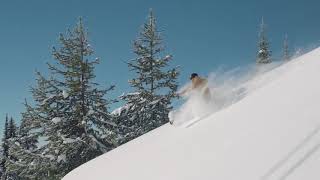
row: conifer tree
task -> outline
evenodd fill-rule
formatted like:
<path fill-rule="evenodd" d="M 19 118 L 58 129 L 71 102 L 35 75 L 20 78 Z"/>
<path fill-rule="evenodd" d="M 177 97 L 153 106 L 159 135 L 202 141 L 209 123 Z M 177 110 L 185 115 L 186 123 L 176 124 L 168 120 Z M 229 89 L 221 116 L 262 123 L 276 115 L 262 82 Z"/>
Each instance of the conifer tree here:
<path fill-rule="evenodd" d="M 283 60 L 286 61 L 290 60 L 290 55 L 289 51 L 288 38 L 288 37 L 286 33 L 283 45 Z"/>
<path fill-rule="evenodd" d="M 7 163 L 7 167 L 8 173 L 15 175 L 19 179 L 46 179 L 47 177 L 46 175 L 48 171 L 48 165 L 51 163 L 49 158 L 47 158 L 41 154 L 41 150 L 37 149 L 38 147 L 38 136 L 42 133 L 40 127 L 34 127 L 35 123 L 35 118 L 31 115 L 36 115 L 31 112 L 31 107 L 26 102 L 25 104 L 27 112 L 22 113 L 22 118 L 20 126 L 18 129 L 19 130 L 16 134 L 16 137 L 12 138 L 8 141 L 10 146 L 10 155 L 15 158 L 11 158 Z"/>
<path fill-rule="evenodd" d="M 9 149 L 8 142 L 7 142 L 9 138 L 9 134 L 8 130 L 9 124 L 8 115 L 6 115 L 5 120 L 5 125 L 4 129 L 3 133 L 4 131 L 2 142 L 2 155 L 0 167 L 1 169 L 1 180 L 5 180 L 7 176 L 6 169 L 6 162 L 8 157 Z"/>
<path fill-rule="evenodd" d="M 17 126 L 16 126 L 15 122 L 11 116 L 9 123 L 9 125 L 8 129 L 10 138 L 12 138 L 16 137 Z"/>
<path fill-rule="evenodd" d="M 177 68 L 169 68 L 169 64 L 172 59 L 171 55 L 163 56 L 164 48 L 162 44 L 162 39 L 157 28 L 156 20 L 151 9 L 149 15 L 149 16 L 140 33 L 138 38 L 134 42 L 134 53 L 138 56 L 134 59 L 128 62 L 128 66 L 131 71 L 135 72 L 137 76 L 129 81 L 129 84 L 133 87 L 134 91 L 120 97 L 127 102 L 126 103 L 119 113 L 120 122 L 122 129 L 121 133 L 124 137 L 123 142 L 125 142 L 143 134 L 168 122 L 168 114 L 171 109 L 171 101 L 176 97 L 175 93 L 177 89 L 177 81 L 176 81 L 178 74 Z"/>
<path fill-rule="evenodd" d="M 271 51 L 269 49 L 269 43 L 267 39 L 265 29 L 266 29 L 263 18 L 262 17 L 262 21 L 260 26 L 259 39 L 258 47 L 259 47 L 257 55 L 257 61 L 256 59 L 257 64 L 267 64 L 272 62 L 271 59 Z"/>
<path fill-rule="evenodd" d="M 32 118 L 29 113 L 30 112 L 26 112 L 22 113 L 22 118 L 19 129 L 18 137 L 21 148 L 22 147 L 27 150 L 31 151 L 37 149 L 38 143 L 38 137 L 41 135 L 40 132 L 34 131 L 32 130 L 37 130 L 37 128 L 33 127 L 33 122 L 31 122 Z M 25 106 L 27 107 L 28 106 L 27 102 L 25 102 Z"/>
<path fill-rule="evenodd" d="M 93 81 L 95 77 L 94 68 L 99 62 L 99 59 L 92 60 L 93 51 L 88 41 L 87 33 L 84 27 L 81 18 L 76 27 L 65 35 L 60 34 L 60 39 L 61 47 L 53 49 L 53 55 L 57 65 L 48 64 L 50 70 L 56 78 L 45 81 L 52 91 L 51 95 L 47 96 L 50 100 L 43 103 L 48 115 L 45 122 L 45 131 L 44 135 L 48 137 L 47 155 L 53 155 L 58 163 L 58 172 L 63 175 L 80 165 L 99 155 L 112 149 L 117 145 L 113 139 L 115 135 L 112 130 L 114 127 L 113 119 L 107 109 L 112 100 L 106 100 L 104 97 L 108 91 L 112 90 L 114 86 L 104 90 L 97 89 L 98 84 Z"/>
<path fill-rule="evenodd" d="M 107 89 L 98 89 L 98 84 L 94 82 L 95 75 L 94 70 L 95 66 L 99 63 L 99 59 L 92 59 L 93 51 L 89 43 L 81 18 L 76 27 L 65 35 L 61 34 L 59 39 L 61 44 L 58 48 L 53 48 L 53 55 L 55 63 L 48 63 L 49 73 L 49 78 L 44 77 L 40 72 L 37 72 L 37 85 L 31 89 L 34 101 L 33 106 L 25 102 L 26 111 L 23 115 L 23 122 L 20 133 L 21 140 L 16 141 L 13 145 L 13 151 L 21 157 L 21 162 L 15 162 L 11 164 L 11 169 L 19 172 L 19 176 L 28 179 L 61 179 L 64 175 L 80 165 L 103 153 L 113 149 L 116 145 L 114 129 L 117 127 L 108 111 L 108 106 L 114 100 L 106 100 L 105 95 L 115 87 L 113 86 Z M 46 143 L 40 147 L 36 147 L 37 142 L 39 137 L 42 137 Z M 27 145 L 28 140 L 32 142 L 31 146 Z"/>
<path fill-rule="evenodd" d="M 48 64 L 51 71 L 54 75 L 53 79 L 48 82 L 53 91 L 59 91 L 54 93 L 52 102 L 48 104 L 48 108 L 51 109 L 51 116 L 46 123 L 46 129 L 45 136 L 49 137 L 48 149 L 47 153 L 56 155 L 56 159 L 59 164 L 59 172 L 66 173 L 95 157 L 115 147 L 113 139 L 115 135 L 111 129 L 115 127 L 111 116 L 107 110 L 109 103 L 104 97 L 108 91 L 113 90 L 114 85 L 107 89 L 101 90 L 97 88 L 98 84 L 93 81 L 95 77 L 94 68 L 99 62 L 98 58 L 92 60 L 93 51 L 88 41 L 87 33 L 80 18 L 80 20 L 76 27 L 72 30 L 68 31 L 67 35 L 60 34 L 60 39 L 61 47 L 53 49 L 53 55 L 57 65 Z"/>
<path fill-rule="evenodd" d="M 1 179 L 6 180 L 8 179 L 13 180 L 18 179 L 17 172 L 13 171 L 10 170 L 9 164 L 13 161 L 17 161 L 17 157 L 12 153 L 11 148 L 12 144 L 11 143 L 16 137 L 16 131 L 17 127 L 12 117 L 11 116 L 10 121 L 7 114 L 6 116 L 5 125 L 3 141 L 2 146 L 2 157 L 1 166 L 2 172 Z"/>

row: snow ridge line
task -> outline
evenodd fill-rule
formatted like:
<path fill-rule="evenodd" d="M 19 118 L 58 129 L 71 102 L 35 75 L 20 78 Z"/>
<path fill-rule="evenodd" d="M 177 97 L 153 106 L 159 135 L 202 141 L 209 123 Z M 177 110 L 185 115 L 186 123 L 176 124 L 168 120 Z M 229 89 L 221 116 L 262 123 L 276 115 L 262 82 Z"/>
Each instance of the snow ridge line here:
<path fill-rule="evenodd" d="M 320 125 L 319 125 L 310 133 L 291 151 L 282 159 L 275 164 L 266 174 L 261 177 L 261 180 L 267 180 L 279 171 L 281 171 L 281 168 L 285 166 L 287 162 L 294 158 L 295 154 L 297 157 L 300 150 L 301 152 L 315 136 L 320 133 Z M 319 143 L 305 154 L 300 160 L 293 165 L 283 174 L 279 180 L 283 180 L 290 174 L 306 160 L 312 154 L 319 148 L 318 146 L 320 146 L 320 143 Z M 299 163 L 301 160 L 301 164 Z M 310 154 L 310 155 L 307 154 L 311 153 Z"/>

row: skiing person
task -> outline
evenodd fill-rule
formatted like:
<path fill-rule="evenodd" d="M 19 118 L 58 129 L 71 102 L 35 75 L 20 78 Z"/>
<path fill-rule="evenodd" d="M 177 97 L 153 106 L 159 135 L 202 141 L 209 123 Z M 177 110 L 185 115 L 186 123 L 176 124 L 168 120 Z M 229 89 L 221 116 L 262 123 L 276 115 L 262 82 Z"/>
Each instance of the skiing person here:
<path fill-rule="evenodd" d="M 192 73 L 190 76 L 191 84 L 187 87 L 185 88 L 181 91 L 176 94 L 179 96 L 186 96 L 188 97 L 188 101 L 180 109 L 171 111 L 169 114 L 169 120 L 170 124 L 174 124 L 175 119 L 178 119 L 177 125 L 178 124 L 183 122 L 179 122 L 179 120 L 183 120 L 184 121 L 191 117 L 192 118 L 198 118 L 202 116 L 203 115 L 207 114 L 210 107 L 211 99 L 211 95 L 207 79 L 201 77 L 196 73 Z M 181 109 L 187 109 L 189 110 L 186 112 L 181 111 Z"/>
<path fill-rule="evenodd" d="M 210 91 L 208 87 L 208 83 L 207 79 L 201 77 L 196 73 L 192 73 L 190 77 L 191 82 L 191 86 L 188 87 L 181 92 L 177 94 L 180 96 L 182 96 L 188 93 L 188 92 L 195 91 L 198 93 L 200 93 L 202 96 L 206 101 L 210 101 L 211 97 Z"/>

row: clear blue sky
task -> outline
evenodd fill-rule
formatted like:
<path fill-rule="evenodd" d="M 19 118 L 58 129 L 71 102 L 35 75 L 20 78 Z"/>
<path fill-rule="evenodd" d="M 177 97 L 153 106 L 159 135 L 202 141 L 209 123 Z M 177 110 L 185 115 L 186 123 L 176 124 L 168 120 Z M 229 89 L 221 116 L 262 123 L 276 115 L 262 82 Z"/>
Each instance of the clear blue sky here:
<path fill-rule="evenodd" d="M 117 87 L 113 95 L 118 95 L 129 90 L 127 82 L 130 77 L 127 66 L 123 62 L 135 57 L 132 53 L 132 41 L 137 37 L 138 31 L 146 19 L 149 8 L 153 8 L 160 28 L 163 32 L 167 52 L 172 54 L 176 65 L 180 65 L 182 73 L 179 82 L 184 83 L 191 72 L 197 72 L 204 75 L 221 66 L 228 68 L 244 65 L 255 62 L 258 28 L 262 15 L 267 25 L 267 34 L 271 43 L 273 54 L 276 58 L 280 56 L 283 37 L 286 32 L 289 37 L 289 42 L 292 50 L 296 48 L 306 48 L 319 44 L 320 34 L 320 0 L 266 0 L 262 1 L 246 0 L 236 1 L 222 0 L 218 1 L 214 0 L 193 1 L 189 0 L 126 0 L 92 0 L 88 1 L 80 0 L 57 0 L 53 1 L 35 0 L 24 1 L 20 0 L 10 0 L 0 2 L 0 124 L 0 133 L 2 130 L 4 117 L 7 112 L 16 119 L 20 119 L 20 112 L 24 110 L 22 104 L 24 98 L 31 99 L 28 87 L 34 83 L 34 69 L 47 73 L 46 62 L 52 62 L 51 47 L 58 44 L 58 34 L 65 32 L 67 28 L 71 28 L 76 24 L 78 17 L 82 16 L 90 34 L 91 43 L 97 55 L 103 61 L 97 68 L 97 83 L 108 85 L 116 83 Z"/>

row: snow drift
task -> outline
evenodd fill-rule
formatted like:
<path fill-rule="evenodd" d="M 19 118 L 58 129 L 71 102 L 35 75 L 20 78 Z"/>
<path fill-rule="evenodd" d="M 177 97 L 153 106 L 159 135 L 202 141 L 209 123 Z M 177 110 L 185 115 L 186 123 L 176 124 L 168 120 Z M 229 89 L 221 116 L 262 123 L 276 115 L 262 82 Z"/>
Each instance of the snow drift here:
<path fill-rule="evenodd" d="M 81 166 L 65 176 L 63 180 L 103 180 L 107 179 L 118 180 L 206 180 L 303 180 L 318 180 L 320 176 L 320 115 L 319 111 L 320 103 L 320 85 L 318 81 L 320 74 L 320 47 L 271 71 L 266 73 L 250 82 L 250 87 L 259 87 L 233 104 L 209 116 L 188 128 L 179 128 L 169 125 L 165 125 Z"/>

